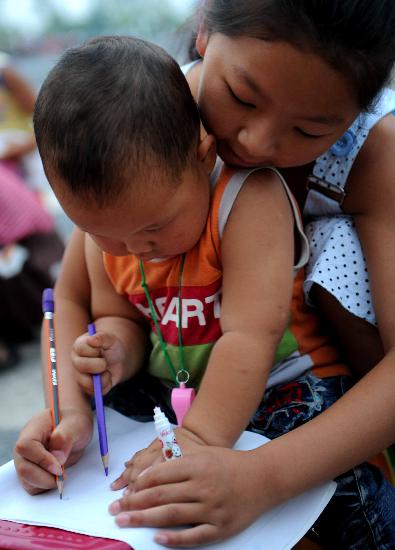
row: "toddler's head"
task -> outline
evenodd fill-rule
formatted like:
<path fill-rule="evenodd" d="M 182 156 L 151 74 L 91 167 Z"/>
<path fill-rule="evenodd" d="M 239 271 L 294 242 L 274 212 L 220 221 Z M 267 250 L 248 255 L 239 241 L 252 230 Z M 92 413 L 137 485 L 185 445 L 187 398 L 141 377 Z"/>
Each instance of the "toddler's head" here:
<path fill-rule="evenodd" d="M 176 62 L 160 47 L 135 37 L 98 37 L 79 47 L 68 50 L 48 75 L 39 93 L 34 114 L 34 127 L 39 150 L 47 176 L 65 211 L 76 224 L 89 233 L 104 250 L 119 255 L 134 253 L 144 259 L 173 255 L 191 247 L 199 236 L 207 213 L 209 197 L 208 176 L 212 160 L 212 137 L 200 141 L 200 121 L 198 111 L 186 81 Z M 189 225 L 186 216 L 193 217 L 190 230 L 184 230 Z M 201 211 L 194 215 L 194 202 Z"/>

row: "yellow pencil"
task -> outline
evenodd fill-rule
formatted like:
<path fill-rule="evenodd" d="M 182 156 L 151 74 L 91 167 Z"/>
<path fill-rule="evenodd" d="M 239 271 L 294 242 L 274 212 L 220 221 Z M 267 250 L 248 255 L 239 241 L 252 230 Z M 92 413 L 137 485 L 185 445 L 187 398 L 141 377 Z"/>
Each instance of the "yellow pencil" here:
<path fill-rule="evenodd" d="M 42 307 L 44 315 L 46 335 L 47 336 L 48 348 L 47 360 L 50 389 L 50 395 L 53 429 L 59 424 L 60 420 L 57 370 L 55 341 L 54 318 L 54 304 L 53 289 L 48 288 L 43 291 L 42 300 Z M 62 474 L 55 476 L 60 498 L 62 499 L 64 482 L 64 469 L 62 465 Z"/>

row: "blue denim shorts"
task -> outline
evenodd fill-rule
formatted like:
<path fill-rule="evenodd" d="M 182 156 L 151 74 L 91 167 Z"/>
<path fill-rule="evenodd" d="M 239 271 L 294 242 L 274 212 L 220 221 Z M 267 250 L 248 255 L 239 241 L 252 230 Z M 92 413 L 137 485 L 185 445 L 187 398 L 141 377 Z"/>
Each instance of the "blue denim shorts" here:
<path fill-rule="evenodd" d="M 333 550 L 395 550 L 395 489 L 385 478 L 381 471 L 371 464 L 364 463 L 334 479 L 337 483 L 337 489 L 332 499 L 313 527 L 314 534 L 322 548 Z M 265 392 L 264 398 L 252 419 L 248 429 L 272 439 L 286 433 L 312 419 L 330 406 L 352 386 L 352 379 L 347 376 L 338 376 L 321 379 L 309 373 L 293 381 L 271 388 Z"/>

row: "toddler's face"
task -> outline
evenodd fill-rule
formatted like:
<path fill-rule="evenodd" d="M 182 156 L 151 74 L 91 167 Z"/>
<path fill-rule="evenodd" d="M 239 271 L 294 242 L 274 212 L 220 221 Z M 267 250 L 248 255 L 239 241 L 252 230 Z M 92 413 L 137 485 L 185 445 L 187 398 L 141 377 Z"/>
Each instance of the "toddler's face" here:
<path fill-rule="evenodd" d="M 197 98 L 203 121 L 208 131 L 216 137 L 218 153 L 229 164 L 241 166 L 273 165 L 279 167 L 288 167 L 304 165 L 314 160 L 331 146 L 344 132 L 358 114 L 358 109 L 352 93 L 344 77 L 335 71 L 317 55 L 301 51 L 284 42 L 269 42 L 244 36 L 231 38 L 219 33 L 208 36 L 201 32 L 197 42 L 198 49 L 204 55 Z"/>
<path fill-rule="evenodd" d="M 199 168 L 185 170 L 178 186 L 171 182 L 161 182 L 162 174 L 158 173 L 154 180 L 152 172 L 149 177 L 150 182 L 144 187 L 144 182 L 137 184 L 137 192 L 126 190 L 113 206 L 99 208 L 94 202 L 88 204 L 71 195 L 59 179 L 53 178 L 51 184 L 65 212 L 76 225 L 89 234 L 102 250 L 113 255 L 120 256 L 132 254 L 145 261 L 168 258 L 185 252 L 195 245 L 204 229 L 208 213 L 210 198 L 209 181 L 206 173 Z"/>

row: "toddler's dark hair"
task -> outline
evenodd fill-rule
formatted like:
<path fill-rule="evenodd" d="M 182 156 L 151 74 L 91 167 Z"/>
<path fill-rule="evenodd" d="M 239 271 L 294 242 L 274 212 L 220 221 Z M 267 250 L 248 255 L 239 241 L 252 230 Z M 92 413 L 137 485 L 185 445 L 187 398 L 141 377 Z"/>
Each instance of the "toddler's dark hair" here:
<path fill-rule="evenodd" d="M 68 50 L 50 72 L 42 86 L 37 99 L 34 115 L 34 127 L 39 151 L 49 178 L 54 174 L 61 177 L 73 193 L 92 198 L 100 204 L 116 201 L 125 186 L 135 177 L 143 174 L 148 182 L 151 168 L 159 168 L 164 176 L 173 179 L 177 185 L 182 172 L 195 152 L 198 143 L 200 122 L 197 108 L 186 81 L 177 63 L 160 47 L 140 39 L 123 36 L 106 36 L 93 39 L 82 45 Z"/>
<path fill-rule="evenodd" d="M 245 36 L 271 41 L 281 41 L 289 43 L 302 50 L 310 51 L 320 56 L 333 68 L 345 76 L 351 86 L 361 111 L 368 109 L 383 86 L 389 81 L 395 58 L 395 0 L 207 0 L 202 2 L 198 12 L 198 16 L 203 27 L 210 33 L 218 32 L 230 36 Z"/>

